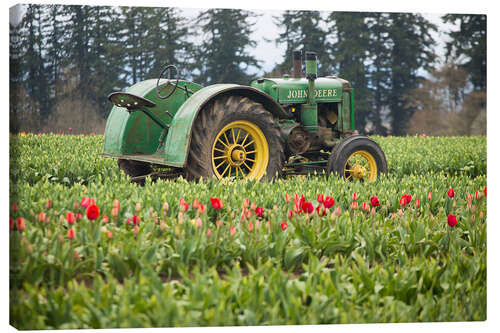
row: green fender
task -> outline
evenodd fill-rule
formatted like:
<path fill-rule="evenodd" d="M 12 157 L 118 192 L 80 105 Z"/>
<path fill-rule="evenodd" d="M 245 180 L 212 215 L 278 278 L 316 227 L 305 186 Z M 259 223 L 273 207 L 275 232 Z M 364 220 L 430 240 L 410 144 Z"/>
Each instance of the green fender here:
<path fill-rule="evenodd" d="M 176 113 L 169 129 L 165 145 L 165 164 L 177 167 L 182 167 L 186 166 L 193 124 L 196 117 L 205 104 L 223 94 L 235 94 L 245 96 L 255 101 L 260 103 L 277 118 L 289 118 L 289 115 L 276 101 L 266 94 L 252 87 L 232 84 L 216 84 L 202 88 L 185 101 Z"/>

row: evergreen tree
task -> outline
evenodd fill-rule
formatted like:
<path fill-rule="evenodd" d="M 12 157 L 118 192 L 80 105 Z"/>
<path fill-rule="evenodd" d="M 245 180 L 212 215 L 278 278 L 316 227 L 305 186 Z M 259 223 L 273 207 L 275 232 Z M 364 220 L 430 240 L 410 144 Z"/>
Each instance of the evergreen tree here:
<path fill-rule="evenodd" d="M 199 14 L 196 20 L 196 24 L 200 25 L 204 39 L 197 49 L 197 59 L 196 66 L 200 73 L 194 80 L 202 84 L 210 84 L 228 82 L 242 84 L 248 84 L 250 77 L 245 73 L 250 66 L 260 68 L 258 60 L 248 53 L 248 48 L 255 47 L 256 42 L 250 38 L 253 31 L 252 28 L 255 23 L 251 23 L 250 19 L 256 16 L 247 11 L 235 9 L 209 9 Z"/>
<path fill-rule="evenodd" d="M 25 50 L 21 67 L 26 74 L 23 79 L 27 92 L 31 98 L 37 102 L 39 106 L 39 115 L 44 118 L 50 114 L 49 95 L 49 82 L 46 70 L 46 64 L 43 55 L 45 45 L 42 30 L 43 21 L 44 19 L 41 5 L 28 5 L 22 23 L 23 32 L 24 36 L 23 41 L 23 49 Z"/>
<path fill-rule="evenodd" d="M 430 70 L 430 66 L 436 58 L 432 48 L 435 43 L 430 33 L 431 30 L 436 30 L 436 26 L 424 18 L 421 14 L 399 13 L 392 13 L 388 15 L 391 22 L 389 34 L 392 41 L 391 64 L 391 90 L 388 99 L 388 105 L 390 110 L 392 121 L 392 133 L 395 135 L 405 135 L 409 120 L 413 115 L 414 108 L 408 105 L 407 98 L 407 94 L 416 87 L 419 77 L 419 69 Z"/>
<path fill-rule="evenodd" d="M 459 30 L 450 32 L 451 41 L 446 44 L 446 56 L 447 60 L 456 62 L 469 72 L 470 78 L 475 90 L 482 90 L 486 89 L 486 15 L 477 15 L 449 14 L 442 17 L 445 23 L 459 24 Z"/>
<path fill-rule="evenodd" d="M 367 13 L 367 28 L 371 33 L 368 45 L 370 66 L 369 64 L 370 89 L 372 90 L 372 111 L 368 118 L 372 121 L 373 127 L 373 133 L 381 135 L 387 135 L 387 129 L 382 124 L 384 117 L 383 111 L 387 106 L 390 91 L 391 77 L 391 42 L 389 34 L 390 26 L 390 22 L 387 14 L 381 13 Z"/>
<path fill-rule="evenodd" d="M 285 51 L 283 63 L 277 65 L 276 70 L 283 74 L 291 72 L 293 65 L 293 51 L 296 50 L 316 52 L 318 59 L 318 72 L 319 76 L 323 76 L 330 75 L 329 70 L 331 70 L 330 59 L 327 50 L 328 46 L 327 39 L 327 32 L 320 27 L 324 22 L 320 12 L 316 11 L 298 11 L 288 10 L 280 17 L 275 17 L 275 22 L 278 27 L 284 30 L 275 41 L 276 45 L 285 45 Z"/>
<path fill-rule="evenodd" d="M 47 55 L 47 69 L 51 101 L 51 106 L 57 100 L 59 95 L 58 86 L 62 78 L 61 75 L 61 64 L 64 58 L 64 52 L 63 47 L 65 39 L 65 23 L 62 16 L 62 5 L 49 5 L 44 8 L 47 14 L 47 19 L 44 31 L 47 42 L 45 48 Z"/>
<path fill-rule="evenodd" d="M 368 76 L 366 62 L 368 55 L 368 47 L 370 38 L 370 34 L 365 23 L 366 14 L 358 12 L 334 12 L 329 15 L 329 21 L 333 23 L 330 29 L 330 33 L 335 36 L 336 42 L 331 46 L 330 51 L 334 61 L 336 71 L 340 77 L 344 78 L 350 82 L 354 90 L 356 112 L 355 114 L 357 130 L 363 132 L 372 109 L 372 94 L 368 86 Z"/>
<path fill-rule="evenodd" d="M 163 68 L 167 65 L 175 65 L 179 71 L 179 78 L 190 78 L 194 57 L 193 53 L 194 51 L 193 45 L 188 39 L 190 35 L 186 20 L 180 16 L 178 8 L 154 8 L 154 16 L 150 27 L 152 58 L 152 63 L 148 75 L 149 78 L 157 78 Z"/>

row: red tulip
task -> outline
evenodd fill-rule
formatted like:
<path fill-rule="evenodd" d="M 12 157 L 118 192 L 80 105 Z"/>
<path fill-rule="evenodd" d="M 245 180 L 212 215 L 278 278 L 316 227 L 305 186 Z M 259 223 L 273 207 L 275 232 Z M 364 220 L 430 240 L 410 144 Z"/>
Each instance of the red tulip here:
<path fill-rule="evenodd" d="M 255 211 L 256 207 L 256 205 L 253 201 L 250 206 L 250 209 Z"/>
<path fill-rule="evenodd" d="M 448 194 L 449 197 L 452 198 L 455 196 L 455 193 L 452 187 L 450 187 L 447 194 Z"/>
<path fill-rule="evenodd" d="M 411 195 L 404 194 L 401 198 L 400 200 L 400 204 L 402 207 L 405 206 L 411 202 L 411 197 L 412 199 Z"/>
<path fill-rule="evenodd" d="M 485 185 L 484 192 L 485 196 L 487 196 L 487 188 Z"/>
<path fill-rule="evenodd" d="M 13 203 L 12 208 L 13 212 L 17 212 L 18 211 L 18 207 L 17 203 Z"/>
<path fill-rule="evenodd" d="M 293 214 L 294 214 L 292 210 L 289 210 L 287 214 L 288 218 L 291 219 L 293 218 Z"/>
<path fill-rule="evenodd" d="M 73 229 L 71 227 L 68 231 L 67 235 L 70 240 L 73 240 L 75 236 L 75 233 Z"/>
<path fill-rule="evenodd" d="M 357 210 L 358 209 L 358 205 L 357 201 L 352 201 L 350 205 L 350 208 L 354 210 Z"/>
<path fill-rule="evenodd" d="M 312 203 L 310 202 L 304 202 L 301 207 L 304 212 L 308 214 L 312 213 L 314 211 L 314 207 Z"/>
<path fill-rule="evenodd" d="M 288 226 L 288 223 L 284 221 L 283 223 L 282 221 L 280 225 L 282 230 L 286 230 Z"/>
<path fill-rule="evenodd" d="M 14 222 L 12 218 L 9 218 L 9 230 L 13 230 L 14 226 Z"/>
<path fill-rule="evenodd" d="M 109 220 L 108 216 L 103 216 L 102 221 L 102 222 L 106 224 L 110 221 Z"/>
<path fill-rule="evenodd" d="M 352 195 L 352 201 L 356 201 L 358 197 L 358 195 L 355 191 Z"/>
<path fill-rule="evenodd" d="M 322 204 L 321 204 L 316 207 L 316 212 L 318 216 L 323 217 L 326 213 L 326 209 L 324 205 Z"/>
<path fill-rule="evenodd" d="M 218 198 L 216 197 L 214 198 L 210 198 L 210 199 L 213 209 L 218 210 L 222 209 L 224 207 L 224 203 Z"/>
<path fill-rule="evenodd" d="M 478 190 L 476 190 L 475 195 L 475 199 L 477 200 L 481 199 L 482 195 L 480 191 Z"/>
<path fill-rule="evenodd" d="M 118 199 L 114 199 L 113 202 L 113 208 L 118 208 L 116 209 L 120 210 L 120 206 L 119 201 Z"/>
<path fill-rule="evenodd" d="M 141 219 L 140 218 L 140 217 L 135 215 L 132 217 L 132 221 L 134 225 L 135 225 L 139 224 Z"/>
<path fill-rule="evenodd" d="M 17 222 L 16 226 L 18 231 L 22 232 L 24 231 L 26 227 L 25 223 L 24 218 L 20 217 L 18 219 L 17 217 Z"/>
<path fill-rule="evenodd" d="M 82 214 L 78 212 L 76 216 L 76 220 L 78 221 L 81 220 L 82 216 Z"/>
<path fill-rule="evenodd" d="M 66 215 L 66 219 L 68 224 L 71 225 L 75 223 L 76 218 L 73 212 L 69 211 Z"/>
<path fill-rule="evenodd" d="M 210 227 L 207 231 L 207 237 L 209 237 L 209 239 L 212 235 L 212 231 Z"/>
<path fill-rule="evenodd" d="M 291 199 L 289 195 L 287 194 L 285 194 L 285 200 L 286 202 L 290 202 Z"/>
<path fill-rule="evenodd" d="M 317 200 L 319 203 L 323 203 L 324 199 L 324 195 L 320 193 L 319 195 L 318 193 Z"/>
<path fill-rule="evenodd" d="M 303 211 L 302 210 L 299 204 L 297 203 L 295 203 L 293 208 L 293 212 L 297 213 L 295 214 L 299 214 Z"/>
<path fill-rule="evenodd" d="M 134 231 L 135 236 L 137 236 L 139 232 L 139 227 L 138 225 L 134 225 L 133 231 Z"/>
<path fill-rule="evenodd" d="M 455 216 L 451 214 L 449 214 L 448 217 L 448 225 L 451 227 L 455 227 L 457 223 L 457 221 L 456 216 Z"/>
<path fill-rule="evenodd" d="M 417 207 L 417 209 L 420 205 L 420 199 L 415 199 L 415 207 Z"/>
<path fill-rule="evenodd" d="M 235 226 L 232 226 L 230 230 L 230 236 L 234 236 L 236 234 L 236 230 Z"/>
<path fill-rule="evenodd" d="M 86 213 L 87 218 L 90 220 L 96 220 L 99 216 L 99 210 L 98 206 L 94 204 L 95 205 L 92 205 L 88 206 Z"/>
<path fill-rule="evenodd" d="M 330 196 L 326 196 L 323 202 L 324 206 L 328 209 L 334 206 L 335 202 L 335 200 Z"/>
<path fill-rule="evenodd" d="M 361 208 L 364 211 L 368 211 L 370 210 L 370 206 L 368 202 L 363 202 Z"/>
<path fill-rule="evenodd" d="M 80 205 L 81 207 L 86 208 L 90 205 L 90 199 L 89 197 L 86 197 L 82 198 Z"/>
<path fill-rule="evenodd" d="M 112 209 L 111 216 L 113 217 L 117 217 L 119 213 L 119 209 L 117 207 L 113 207 Z"/>
<path fill-rule="evenodd" d="M 258 217 L 262 217 L 263 213 L 263 207 L 260 206 L 256 208 L 255 211 L 255 212 Z"/>
<path fill-rule="evenodd" d="M 432 193 L 430 192 L 428 192 L 427 197 L 428 200 L 431 200 L 432 198 Z"/>
<path fill-rule="evenodd" d="M 112 231 L 108 231 L 107 230 L 106 235 L 108 239 L 112 239 L 113 238 L 113 234 Z"/>
<path fill-rule="evenodd" d="M 371 206 L 374 207 L 380 206 L 380 203 L 378 197 L 374 196 L 373 195 L 370 199 Z"/>
<path fill-rule="evenodd" d="M 52 201 L 49 199 L 46 204 L 46 208 L 48 209 L 52 208 Z"/>
<path fill-rule="evenodd" d="M 129 225 L 132 223 L 132 219 L 129 217 L 128 219 L 127 217 L 126 224 Z"/>
<path fill-rule="evenodd" d="M 206 206 L 202 204 L 200 204 L 198 208 L 198 212 L 200 215 L 204 213 L 206 209 Z"/>
<path fill-rule="evenodd" d="M 250 233 L 253 229 L 253 224 L 251 220 L 248 225 L 248 230 Z"/>

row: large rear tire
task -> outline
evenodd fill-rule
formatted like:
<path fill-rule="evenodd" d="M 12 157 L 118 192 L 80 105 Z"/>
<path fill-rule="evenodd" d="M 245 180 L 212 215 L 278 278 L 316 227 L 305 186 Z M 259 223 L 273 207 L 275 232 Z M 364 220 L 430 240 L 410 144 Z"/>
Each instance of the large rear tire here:
<path fill-rule="evenodd" d="M 284 159 L 284 149 L 278 125 L 274 122 L 271 114 L 261 104 L 242 96 L 234 95 L 220 97 L 203 107 L 193 125 L 190 147 L 186 169 L 186 177 L 191 180 L 205 179 L 215 177 L 219 179 L 226 178 L 263 179 L 264 177 L 270 180 L 277 176 L 281 176 Z"/>
<path fill-rule="evenodd" d="M 347 180 L 355 180 L 371 182 L 375 181 L 381 174 L 387 173 L 387 161 L 384 153 L 378 144 L 368 137 L 361 135 L 355 135 L 346 138 L 334 147 L 328 161 L 327 174 L 335 174 Z"/>

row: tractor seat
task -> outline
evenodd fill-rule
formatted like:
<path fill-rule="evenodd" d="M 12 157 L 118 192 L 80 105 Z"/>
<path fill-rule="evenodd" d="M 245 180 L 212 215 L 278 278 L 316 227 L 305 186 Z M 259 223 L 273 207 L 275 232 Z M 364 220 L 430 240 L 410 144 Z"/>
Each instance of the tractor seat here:
<path fill-rule="evenodd" d="M 132 110 L 136 109 L 140 107 L 145 107 L 149 108 L 157 106 L 155 103 L 147 99 L 129 93 L 123 92 L 114 92 L 108 95 L 108 99 L 115 105 L 119 107 L 124 107 L 128 109 L 128 110 Z"/>

